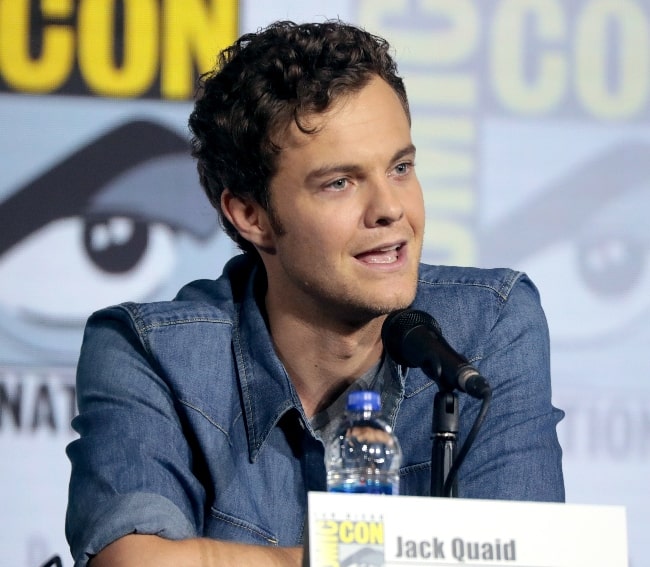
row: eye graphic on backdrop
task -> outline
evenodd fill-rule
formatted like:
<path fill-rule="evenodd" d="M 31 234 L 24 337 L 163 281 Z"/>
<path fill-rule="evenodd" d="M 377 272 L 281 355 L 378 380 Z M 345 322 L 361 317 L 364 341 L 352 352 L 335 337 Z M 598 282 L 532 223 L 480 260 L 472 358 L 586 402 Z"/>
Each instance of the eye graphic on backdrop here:
<path fill-rule="evenodd" d="M 84 224 L 84 247 L 85 251 L 96 266 L 108 273 L 124 273 L 129 271 L 137 265 L 145 253 L 149 243 L 149 228 L 147 223 L 125 217 L 106 217 L 95 219 L 88 219 Z"/>
<path fill-rule="evenodd" d="M 67 324 L 82 324 L 89 313 L 101 306 L 129 299 L 139 300 L 150 296 L 169 276 L 175 265 L 174 231 L 162 223 L 138 221 L 127 217 L 112 217 L 99 224 L 95 220 L 91 226 L 82 218 L 72 217 L 51 222 L 0 258 L 0 276 L 3 282 L 2 307 L 27 319 L 47 325 Z M 90 237 L 93 242 L 88 243 L 85 239 Z"/>
<path fill-rule="evenodd" d="M 648 187 L 650 176 L 650 146 L 643 143 L 627 143 L 612 148 L 577 166 L 540 192 L 539 196 L 501 221 L 498 226 L 480 233 L 481 264 L 488 266 L 506 262 L 528 272 L 543 291 L 542 299 L 555 345 L 570 347 L 596 345 L 603 341 L 622 340 L 638 326 L 639 330 L 650 312 L 650 225 L 645 217 L 650 209 L 650 191 Z"/>
<path fill-rule="evenodd" d="M 117 127 L 69 156 L 0 203 L 3 230 L 0 234 L 0 311 L 3 315 L 0 332 L 33 349 L 60 349 L 65 331 L 78 333 L 90 313 L 100 307 L 126 300 L 141 301 L 154 299 L 169 280 L 188 250 L 214 238 L 218 231 L 216 216 L 198 185 L 196 169 L 186 140 L 168 128 L 150 122 L 136 121 Z"/>

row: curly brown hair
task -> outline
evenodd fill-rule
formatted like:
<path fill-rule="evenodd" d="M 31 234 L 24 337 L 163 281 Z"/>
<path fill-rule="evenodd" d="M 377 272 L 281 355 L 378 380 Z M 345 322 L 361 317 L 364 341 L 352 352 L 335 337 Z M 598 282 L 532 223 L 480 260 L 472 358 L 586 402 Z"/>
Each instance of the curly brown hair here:
<path fill-rule="evenodd" d="M 301 123 L 301 117 L 325 111 L 341 95 L 359 91 L 374 76 L 379 76 L 395 90 L 410 120 L 407 96 L 402 79 L 398 76 L 396 63 L 389 53 L 390 46 L 386 40 L 355 26 L 338 21 L 299 24 L 281 20 L 255 33 L 245 34 L 219 55 L 217 67 L 201 77 L 197 99 L 188 122 L 192 135 L 192 155 L 196 158 L 200 181 L 210 201 L 218 212 L 224 231 L 245 251 L 253 251 L 254 247 L 242 237 L 222 213 L 220 201 L 225 187 L 241 199 L 257 201 L 273 218 L 268 185 L 276 170 L 279 147 L 272 138 L 293 120 L 302 131 L 309 132 Z"/>

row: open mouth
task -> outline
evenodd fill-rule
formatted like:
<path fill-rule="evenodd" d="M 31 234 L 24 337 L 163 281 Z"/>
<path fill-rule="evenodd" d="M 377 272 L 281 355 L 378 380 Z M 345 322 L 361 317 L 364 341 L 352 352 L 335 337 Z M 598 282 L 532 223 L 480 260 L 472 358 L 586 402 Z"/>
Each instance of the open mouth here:
<path fill-rule="evenodd" d="M 364 252 L 355 257 L 360 261 L 369 264 L 390 264 L 398 261 L 403 244 L 396 244 Z"/>

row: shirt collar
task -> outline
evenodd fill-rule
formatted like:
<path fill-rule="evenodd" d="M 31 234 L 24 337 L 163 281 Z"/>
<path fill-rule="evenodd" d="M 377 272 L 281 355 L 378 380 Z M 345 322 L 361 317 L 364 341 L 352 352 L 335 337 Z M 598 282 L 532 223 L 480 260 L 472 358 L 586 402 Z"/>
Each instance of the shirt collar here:
<path fill-rule="evenodd" d="M 276 354 L 265 319 L 258 302 L 260 281 L 263 281 L 263 271 L 258 264 L 253 265 L 249 264 L 249 276 L 245 281 L 239 277 L 230 277 L 233 284 L 237 281 L 246 287 L 233 294 L 236 296 L 233 331 L 233 346 L 242 398 L 244 405 L 244 418 L 246 423 L 250 460 L 254 462 L 265 441 L 282 416 L 292 409 L 298 412 L 304 423 L 307 423 L 299 398 L 284 367 Z"/>
<path fill-rule="evenodd" d="M 312 430 L 296 391 L 283 365 L 277 356 L 260 303 L 263 297 L 264 277 L 263 268 L 244 254 L 228 266 L 235 304 L 233 332 L 233 346 L 244 407 L 244 418 L 246 422 L 250 460 L 254 462 L 265 441 L 282 416 L 293 409 L 305 428 Z M 407 369 L 388 359 L 390 377 L 382 386 L 382 404 L 388 421 L 394 426 L 398 410 L 404 397 L 409 397 L 433 385 L 433 381 L 416 369 Z"/>

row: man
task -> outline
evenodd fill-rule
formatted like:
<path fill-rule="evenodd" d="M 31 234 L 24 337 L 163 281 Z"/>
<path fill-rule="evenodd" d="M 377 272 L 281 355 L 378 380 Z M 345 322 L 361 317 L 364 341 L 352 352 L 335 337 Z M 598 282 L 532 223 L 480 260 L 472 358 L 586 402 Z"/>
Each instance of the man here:
<path fill-rule="evenodd" d="M 402 368 L 384 354 L 380 334 L 387 313 L 410 306 L 434 314 L 449 342 L 466 355 L 493 384 L 493 403 L 477 441 L 459 472 L 460 497 L 564 500 L 560 450 L 554 429 L 562 413 L 551 406 L 547 328 L 536 290 L 525 275 L 505 269 L 487 270 L 419 265 L 424 229 L 423 195 L 416 174 L 407 97 L 384 40 L 338 22 L 299 25 L 283 22 L 242 38 L 222 54 L 218 69 L 206 77 L 190 122 L 201 181 L 225 228 L 246 253 L 231 260 L 218 280 L 189 283 L 172 302 L 120 305 L 93 314 L 88 323 L 78 367 L 78 415 L 73 424 L 81 436 L 67 450 L 73 464 L 66 532 L 77 565 L 152 565 L 300 565 L 304 535 L 307 491 L 325 489 L 323 443 L 350 387 L 380 390 L 385 411 L 402 445 L 401 494 L 429 494 L 431 466 L 431 414 L 436 385 L 419 370 Z M 462 395 L 459 442 L 464 440 L 481 404 Z"/>

